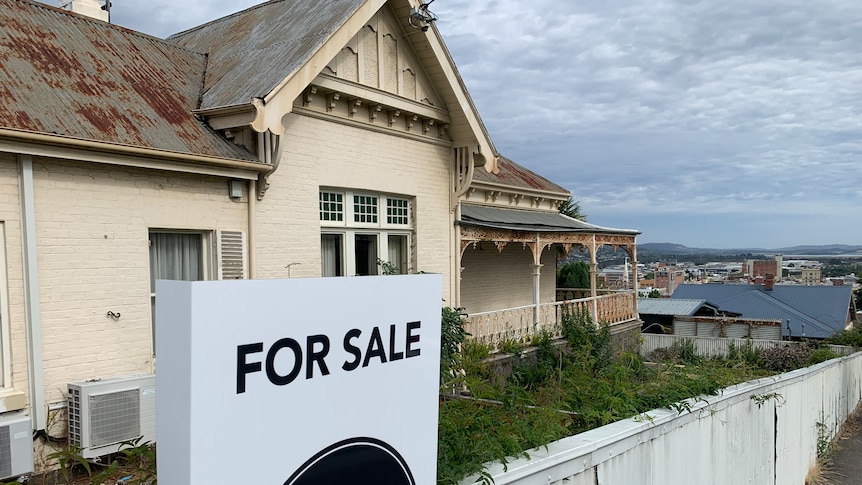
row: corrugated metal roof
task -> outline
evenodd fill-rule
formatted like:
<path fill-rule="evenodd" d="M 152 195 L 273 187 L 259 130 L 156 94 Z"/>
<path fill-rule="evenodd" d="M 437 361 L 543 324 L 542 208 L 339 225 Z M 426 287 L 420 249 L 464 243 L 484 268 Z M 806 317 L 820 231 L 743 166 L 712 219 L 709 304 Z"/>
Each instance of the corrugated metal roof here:
<path fill-rule="evenodd" d="M 163 150 L 244 160 L 255 160 L 250 153 L 220 137 L 191 113 L 197 106 L 206 58 L 153 37 L 41 4 L 24 0 L 0 0 L 0 128 L 60 135 L 81 139 Z"/>
<path fill-rule="evenodd" d="M 793 336 L 801 336 L 804 330 L 806 337 L 825 338 L 844 328 L 853 288 L 836 286 L 808 286 L 776 285 L 772 291 L 764 291 L 763 285 L 739 285 L 707 284 L 705 285 L 680 285 L 674 292 L 671 298 L 676 299 L 704 298 L 719 305 L 720 309 L 743 313 L 742 317 L 780 319 L 785 323 L 782 327 L 784 335 L 787 335 L 786 323 L 789 319 Z"/>
<path fill-rule="evenodd" d="M 467 204 L 462 204 L 461 209 L 461 220 L 457 222 L 461 224 L 495 228 L 508 230 L 542 232 L 568 232 L 607 233 L 631 235 L 640 234 L 633 230 L 608 228 L 594 225 L 568 217 L 557 212 L 548 212 L 500 208 Z"/>
<path fill-rule="evenodd" d="M 474 180 L 499 184 L 513 187 L 526 188 L 556 193 L 569 194 L 568 190 L 505 157 L 501 156 L 498 161 L 499 174 L 490 173 L 483 169 L 477 169 L 474 173 Z"/>
<path fill-rule="evenodd" d="M 209 59 L 200 108 L 213 108 L 251 103 L 252 98 L 263 98 L 287 77 L 299 69 L 350 16 L 363 4 L 365 0 L 273 0 L 172 36 L 168 40 L 194 51 L 208 54 Z"/>
<path fill-rule="evenodd" d="M 703 306 L 707 303 L 706 300 L 698 299 L 676 299 L 654 298 L 642 298 L 637 300 L 637 309 L 639 314 L 670 315 L 681 315 L 692 316 Z"/>
<path fill-rule="evenodd" d="M 16 130 L 62 135 L 74 138 L 203 155 L 244 160 L 255 160 L 250 153 L 220 137 L 191 113 L 197 104 L 206 58 L 153 37 L 41 4 L 22 0 L 0 0 L 0 127 Z"/>

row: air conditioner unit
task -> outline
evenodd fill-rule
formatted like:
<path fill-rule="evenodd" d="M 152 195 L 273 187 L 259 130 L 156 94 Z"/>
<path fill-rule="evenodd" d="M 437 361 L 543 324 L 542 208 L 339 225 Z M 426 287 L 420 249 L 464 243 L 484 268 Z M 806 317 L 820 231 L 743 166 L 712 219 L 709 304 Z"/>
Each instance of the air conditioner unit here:
<path fill-rule="evenodd" d="M 143 437 L 142 442 L 155 442 L 156 436 L 155 413 L 156 409 L 155 376 L 151 374 L 143 374 L 68 383 L 68 406 L 69 440 L 70 445 L 82 448 L 82 457 L 93 458 L 116 452 L 127 442 Z"/>
<path fill-rule="evenodd" d="M 0 414 L 0 479 L 4 479 L 33 472 L 34 468 L 34 454 L 31 421 L 30 417 L 20 412 Z"/>

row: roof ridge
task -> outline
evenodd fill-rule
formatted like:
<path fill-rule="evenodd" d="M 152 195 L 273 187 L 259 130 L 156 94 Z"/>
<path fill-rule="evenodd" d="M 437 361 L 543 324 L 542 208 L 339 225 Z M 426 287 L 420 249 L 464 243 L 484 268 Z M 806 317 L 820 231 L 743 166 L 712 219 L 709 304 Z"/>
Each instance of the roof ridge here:
<path fill-rule="evenodd" d="M 286 0 L 267 0 L 263 2 L 225 16 L 217 18 L 199 25 L 190 28 L 170 35 L 165 40 L 169 40 L 177 38 L 211 25 L 246 13 L 250 11 L 265 7 L 271 4 L 282 2 Z"/>

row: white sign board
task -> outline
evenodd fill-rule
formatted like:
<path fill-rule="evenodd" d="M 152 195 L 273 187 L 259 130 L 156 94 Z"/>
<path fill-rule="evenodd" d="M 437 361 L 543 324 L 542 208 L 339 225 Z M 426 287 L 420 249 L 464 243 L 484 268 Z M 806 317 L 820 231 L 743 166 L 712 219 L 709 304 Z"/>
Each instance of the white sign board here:
<path fill-rule="evenodd" d="M 205 485 L 235 483 L 263 485 L 306 485 L 314 483 L 356 483 L 433 485 L 436 481 L 437 429 L 440 338 L 441 275 L 376 276 L 372 277 L 198 282 L 160 281 L 156 283 L 156 305 L 158 480 L 166 485 Z"/>

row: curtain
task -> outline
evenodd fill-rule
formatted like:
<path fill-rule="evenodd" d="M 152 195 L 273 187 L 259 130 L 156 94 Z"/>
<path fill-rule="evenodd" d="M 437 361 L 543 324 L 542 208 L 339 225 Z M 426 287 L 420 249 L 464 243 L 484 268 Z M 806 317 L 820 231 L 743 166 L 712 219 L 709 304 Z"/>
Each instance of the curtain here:
<path fill-rule="evenodd" d="M 341 242 L 342 236 L 337 234 L 321 234 L 321 273 L 323 277 L 343 276 L 343 271 L 341 261 Z"/>
<path fill-rule="evenodd" d="M 394 264 L 397 268 L 399 274 L 407 274 L 408 267 L 407 248 L 407 236 L 403 235 L 388 235 L 388 261 Z"/>
<path fill-rule="evenodd" d="M 202 248 L 202 234 L 170 233 L 150 233 L 150 259 L 151 291 L 155 291 L 155 283 L 156 279 L 174 280 L 197 281 L 204 280 Z"/>

